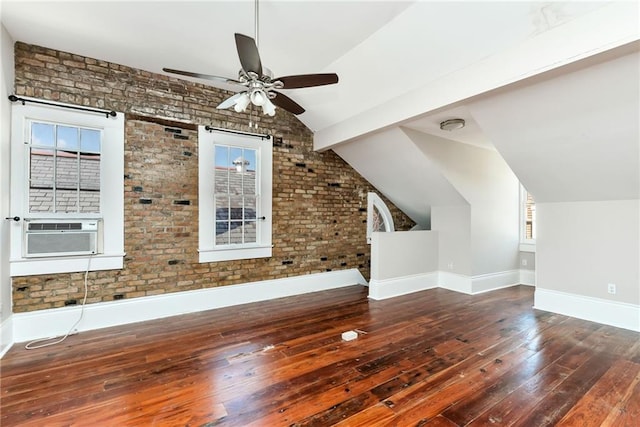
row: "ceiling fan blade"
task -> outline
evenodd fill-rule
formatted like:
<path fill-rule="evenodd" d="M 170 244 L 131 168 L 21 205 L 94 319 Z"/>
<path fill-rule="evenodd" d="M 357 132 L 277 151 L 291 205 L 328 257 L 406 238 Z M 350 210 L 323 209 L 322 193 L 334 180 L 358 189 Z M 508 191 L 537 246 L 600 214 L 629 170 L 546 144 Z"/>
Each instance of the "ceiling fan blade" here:
<path fill-rule="evenodd" d="M 245 92 L 240 92 L 228 98 L 221 103 L 215 108 L 220 109 L 226 109 L 236 104 L 236 102 L 239 98 L 245 94 Z"/>
<path fill-rule="evenodd" d="M 235 33 L 235 38 L 238 55 L 243 69 L 246 72 L 253 72 L 258 75 L 259 79 L 262 75 L 262 67 L 259 53 L 254 39 L 243 34 Z"/>
<path fill-rule="evenodd" d="M 163 68 L 163 71 L 169 73 L 181 75 L 198 78 L 203 79 L 219 81 L 221 82 L 241 85 L 242 83 L 236 80 L 230 79 L 228 78 L 211 75 L 197 73 L 186 71 L 177 70 L 168 68 Z"/>
<path fill-rule="evenodd" d="M 272 79 L 272 81 L 281 81 L 284 85 L 283 89 L 290 89 L 310 87 L 334 84 L 338 83 L 338 76 L 334 73 L 329 73 L 327 74 L 314 74 L 300 75 L 286 76 Z"/>
<path fill-rule="evenodd" d="M 272 103 L 279 107 L 280 107 L 296 115 L 304 113 L 305 109 L 290 98 L 283 94 L 278 92 L 273 91 L 276 95 L 275 98 L 271 99 Z"/>

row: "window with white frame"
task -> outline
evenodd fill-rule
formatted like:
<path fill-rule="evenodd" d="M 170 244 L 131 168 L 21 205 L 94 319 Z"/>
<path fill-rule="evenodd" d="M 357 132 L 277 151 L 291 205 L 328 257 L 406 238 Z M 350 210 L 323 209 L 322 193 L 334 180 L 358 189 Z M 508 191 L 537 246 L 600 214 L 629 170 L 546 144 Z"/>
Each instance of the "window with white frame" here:
<path fill-rule="evenodd" d="M 11 196 L 12 216 L 20 217 L 22 221 L 11 224 L 11 275 L 15 276 L 80 271 L 87 270 L 87 256 L 92 255 L 90 270 L 122 269 L 124 252 L 124 115 L 119 113 L 114 117 L 99 113 L 66 109 L 63 104 L 51 106 L 27 104 L 14 104 L 12 109 L 11 162 Z"/>
<path fill-rule="evenodd" d="M 520 188 L 520 235 L 521 245 L 520 249 L 524 251 L 535 251 L 536 227 L 536 216 L 535 201 L 532 195 L 521 185 Z"/>
<path fill-rule="evenodd" d="M 198 134 L 199 142 L 199 262 L 207 262 L 268 257 L 272 254 L 271 224 L 272 190 L 272 142 L 270 137 L 201 127 Z"/>

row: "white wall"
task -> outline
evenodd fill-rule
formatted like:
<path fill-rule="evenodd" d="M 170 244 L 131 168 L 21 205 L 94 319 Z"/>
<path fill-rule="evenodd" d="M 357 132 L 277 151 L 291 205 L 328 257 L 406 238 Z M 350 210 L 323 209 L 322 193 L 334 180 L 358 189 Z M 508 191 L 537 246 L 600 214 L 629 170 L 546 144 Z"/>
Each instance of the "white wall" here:
<path fill-rule="evenodd" d="M 465 206 L 436 206 L 432 207 L 432 229 L 437 231 L 439 236 L 438 243 L 439 258 L 438 265 L 439 270 L 468 276 L 471 275 L 471 207 L 467 205 Z"/>
<path fill-rule="evenodd" d="M 470 239 L 471 263 L 470 272 L 456 271 L 463 274 L 482 275 L 518 269 L 519 233 L 519 182 L 502 157 L 497 152 L 430 135 L 409 129 L 404 129 L 407 134 L 464 198 L 470 206 Z M 440 230 L 434 223 L 435 205 L 432 209 L 432 230 Z M 441 258 L 443 270 L 451 270 L 448 266 L 449 261 Z"/>
<path fill-rule="evenodd" d="M 380 132 L 336 147 L 333 150 L 378 190 L 422 228 L 428 229 L 430 224 L 430 206 L 464 204 L 464 200 L 440 172 L 401 129 L 397 128 Z"/>
<path fill-rule="evenodd" d="M 12 308 L 11 299 L 11 281 L 9 275 L 9 222 L 3 219 L 11 215 L 9 203 L 10 175 L 10 134 L 11 112 L 10 102 L 6 98 L 13 93 L 14 81 L 14 54 L 13 41 L 4 27 L 0 25 L 1 33 L 0 37 L 1 47 L 0 55 L 1 59 L 0 78 L 0 336 L 0 354 L 3 354 L 12 339 L 12 332 L 8 320 L 11 315 Z"/>
<path fill-rule="evenodd" d="M 438 270 L 438 233 L 431 231 L 423 230 L 417 231 L 377 232 L 372 234 L 371 261 L 371 278 L 375 280 L 382 280 L 431 272 Z"/>
<path fill-rule="evenodd" d="M 438 232 L 426 230 L 414 230 L 416 231 L 392 232 L 376 232 L 372 234 L 371 245 L 371 279 L 369 285 L 369 297 L 376 300 L 388 298 L 437 287 L 439 283 L 438 262 Z"/>
<path fill-rule="evenodd" d="M 526 252 L 522 251 L 524 252 L 520 252 L 519 256 L 520 262 L 519 260 L 520 268 L 520 269 L 525 270 L 535 270 L 536 266 L 535 262 L 536 262 L 535 252 Z"/>
<path fill-rule="evenodd" d="M 537 286 L 541 288 L 631 304 L 640 305 L 640 200 L 627 200 L 622 201 L 571 202 L 557 203 L 540 203 L 536 204 L 538 225 L 536 262 Z M 616 284 L 617 290 L 615 295 L 608 294 L 607 287 L 609 283 Z"/>

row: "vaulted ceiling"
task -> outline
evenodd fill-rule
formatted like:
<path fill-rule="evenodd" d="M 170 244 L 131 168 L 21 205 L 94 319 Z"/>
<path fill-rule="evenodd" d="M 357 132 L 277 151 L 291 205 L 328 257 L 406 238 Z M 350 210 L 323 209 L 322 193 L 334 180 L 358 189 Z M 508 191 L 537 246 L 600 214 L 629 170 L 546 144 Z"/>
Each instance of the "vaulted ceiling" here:
<path fill-rule="evenodd" d="M 541 201 L 592 200 L 640 197 L 638 123 L 640 112 L 639 69 L 640 5 L 630 1 L 579 2 L 389 1 L 288 1 L 262 0 L 259 4 L 259 46 L 263 62 L 276 76 L 302 73 L 335 72 L 341 77 L 338 85 L 285 91 L 308 110 L 298 118 L 314 132 L 316 150 L 334 149 L 418 223 L 428 222 L 428 206 L 460 200 L 460 196 L 429 161 L 417 155 L 415 131 L 442 144 L 453 141 L 498 151 L 517 176 Z M 182 1 L 42 2 L 2 0 L 1 21 L 13 39 L 114 62 L 158 73 L 165 67 L 235 78 L 240 67 L 232 35 L 237 32 L 254 36 L 254 1 Z M 439 122 L 456 116 L 465 119 L 468 125 L 460 131 L 440 131 Z M 391 165 L 403 167 L 404 178 L 386 173 Z M 432 187 L 425 188 L 424 180 L 430 180 Z M 200 82 L 226 88 L 214 82 Z"/>

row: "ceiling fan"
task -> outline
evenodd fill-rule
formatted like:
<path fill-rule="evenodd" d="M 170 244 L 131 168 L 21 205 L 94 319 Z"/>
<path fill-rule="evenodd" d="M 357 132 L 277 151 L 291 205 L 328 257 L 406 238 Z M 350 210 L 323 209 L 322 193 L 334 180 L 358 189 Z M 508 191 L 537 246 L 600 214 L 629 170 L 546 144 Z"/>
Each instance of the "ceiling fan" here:
<path fill-rule="evenodd" d="M 338 82 L 338 76 L 334 73 L 295 75 L 274 78 L 272 72 L 267 68 L 262 66 L 257 44 L 253 38 L 239 33 L 235 33 L 236 46 L 241 66 L 237 80 L 222 77 L 167 68 L 163 68 L 164 72 L 204 79 L 218 81 L 230 84 L 238 87 L 239 92 L 225 100 L 216 107 L 220 109 L 226 109 L 233 106 L 236 112 L 244 112 L 250 103 L 263 108 L 263 113 L 271 116 L 275 115 L 275 105 L 297 115 L 304 113 L 305 109 L 289 97 L 277 91 L 281 89 L 291 89 L 311 87 L 334 84 Z M 255 22 L 256 40 L 258 35 L 258 0 L 255 1 Z"/>

